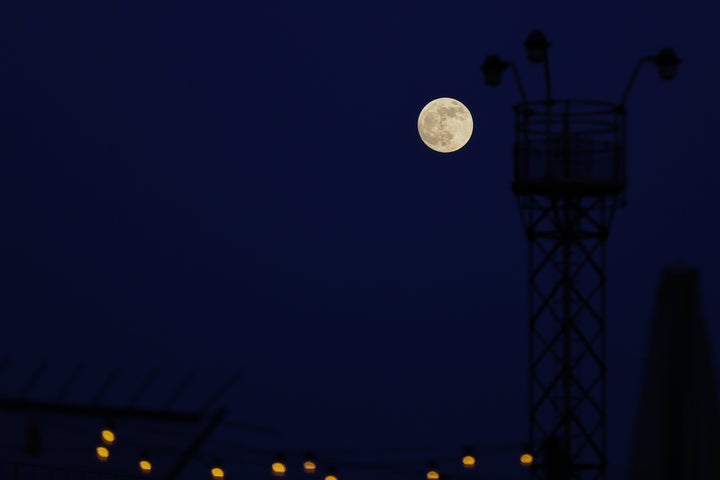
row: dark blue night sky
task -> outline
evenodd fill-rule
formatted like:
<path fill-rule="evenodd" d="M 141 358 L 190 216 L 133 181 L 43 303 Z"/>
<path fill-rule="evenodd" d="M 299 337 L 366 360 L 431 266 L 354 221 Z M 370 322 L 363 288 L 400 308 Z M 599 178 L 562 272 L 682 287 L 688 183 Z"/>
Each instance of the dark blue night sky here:
<path fill-rule="evenodd" d="M 0 6 L 0 242 L 2 335 L 0 353 L 12 360 L 2 380 L 2 395 L 13 396 L 42 358 L 51 365 L 33 393 L 37 399 L 52 396 L 58 382 L 81 360 L 92 366 L 88 382 L 102 383 L 103 371 L 117 368 L 130 379 L 157 368 L 168 384 L 193 371 L 198 379 L 220 382 L 239 367 L 247 372 L 224 401 L 234 419 L 277 427 L 283 435 L 273 439 L 236 431 L 238 442 L 280 449 L 523 444 L 527 433 L 527 245 L 512 191 L 513 104 L 520 100 L 510 76 L 496 89 L 484 86 L 479 66 L 486 54 L 496 53 L 516 61 L 530 98 L 543 95 L 542 68 L 526 61 L 522 43 L 530 29 L 543 29 L 552 43 L 550 57 L 555 97 L 618 101 L 637 59 L 671 45 L 683 60 L 676 81 L 662 82 L 651 64 L 641 71 L 628 103 L 628 207 L 618 212 L 607 247 L 608 301 L 609 476 L 626 477 L 650 319 L 660 269 L 678 261 L 701 267 L 704 309 L 716 353 L 720 336 L 720 229 L 716 227 L 720 172 L 715 137 L 720 125 L 720 74 L 715 37 L 718 8 L 712 1 L 606 2 L 459 1 L 363 2 L 37 1 L 12 0 Z M 440 154 L 428 149 L 417 136 L 417 114 L 430 99 L 456 97 L 471 109 L 475 123 L 473 139 L 456 154 Z M 487 456 L 481 477 L 523 478 L 514 453 Z"/>

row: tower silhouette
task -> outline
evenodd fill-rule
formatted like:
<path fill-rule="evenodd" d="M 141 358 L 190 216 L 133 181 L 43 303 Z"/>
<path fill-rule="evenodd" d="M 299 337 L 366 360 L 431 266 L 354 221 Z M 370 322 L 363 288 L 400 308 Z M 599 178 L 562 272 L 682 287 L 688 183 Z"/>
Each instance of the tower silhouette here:
<path fill-rule="evenodd" d="M 615 211 L 625 203 L 625 104 L 641 66 L 649 61 L 656 64 L 661 79 L 672 80 L 681 61 L 672 48 L 661 49 L 658 55 L 641 57 L 637 62 L 619 103 L 590 100 L 558 100 L 553 97 L 549 64 L 549 42 L 542 31 L 531 31 L 524 43 L 528 61 L 544 66 L 545 100 L 528 101 L 516 65 L 495 55 L 488 55 L 480 67 L 487 85 L 499 86 L 504 71 L 510 68 L 522 100 L 515 108 L 514 178 L 513 185 L 529 245 L 529 398 L 529 451 L 536 460 L 530 463 L 531 478 L 552 480 L 589 479 L 605 480 L 607 461 L 606 457 L 605 266 L 605 245 Z"/>
<path fill-rule="evenodd" d="M 529 243 L 530 324 L 530 448 L 538 459 L 532 466 L 533 476 L 555 480 L 585 477 L 604 478 L 606 465 L 605 444 L 606 365 L 605 360 L 605 246 L 614 212 L 624 202 L 625 180 L 625 124 L 623 106 L 607 102 L 565 100 L 561 101 L 524 102 L 516 106 L 515 176 L 513 185 Z"/>
<path fill-rule="evenodd" d="M 720 411 L 710 346 L 702 317 L 699 290 L 699 271 L 694 268 L 666 268 L 662 273 L 652 323 L 646 362 L 645 376 L 638 412 L 635 449 L 629 480 L 691 480 L 716 480 L 720 478 L 720 464 L 716 458 L 720 449 Z"/>

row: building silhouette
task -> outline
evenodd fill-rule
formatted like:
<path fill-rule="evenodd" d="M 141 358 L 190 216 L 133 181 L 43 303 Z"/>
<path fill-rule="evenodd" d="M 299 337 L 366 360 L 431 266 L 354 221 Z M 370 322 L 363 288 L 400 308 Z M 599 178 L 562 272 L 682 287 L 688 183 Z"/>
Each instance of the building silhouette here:
<path fill-rule="evenodd" d="M 644 383 L 642 388 L 637 419 L 634 456 L 631 463 L 630 480 L 720 480 L 720 412 L 710 345 L 702 317 L 699 290 L 700 275 L 696 268 L 674 268 L 666 268 L 662 273 L 653 314 L 649 347 L 647 352 Z"/>

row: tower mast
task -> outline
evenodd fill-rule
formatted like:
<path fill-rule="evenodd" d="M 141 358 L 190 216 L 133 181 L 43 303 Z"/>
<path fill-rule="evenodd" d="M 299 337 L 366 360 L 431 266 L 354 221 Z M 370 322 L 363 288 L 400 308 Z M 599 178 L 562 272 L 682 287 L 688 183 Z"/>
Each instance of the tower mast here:
<path fill-rule="evenodd" d="M 532 468 L 533 477 L 563 480 L 574 478 L 604 479 L 606 467 L 605 443 L 606 379 L 605 346 L 605 245 L 615 210 L 623 204 L 625 188 L 625 109 L 611 103 L 581 100 L 524 102 L 515 106 L 516 122 L 514 190 L 529 244 L 529 344 L 530 406 L 529 447 L 538 460 Z"/>
<path fill-rule="evenodd" d="M 533 479 L 563 480 L 576 479 L 606 480 L 606 301 L 605 246 L 615 211 L 625 203 L 626 179 L 625 137 L 625 104 L 641 66 L 647 62 L 655 62 L 662 80 L 673 80 L 680 60 L 671 48 L 662 49 L 658 55 L 642 57 L 637 62 L 619 103 L 593 100 L 558 100 L 553 98 L 548 57 L 549 42 L 541 31 L 532 31 L 524 42 L 529 62 L 544 66 L 545 100 L 528 101 L 516 66 L 496 55 L 488 55 L 481 67 L 486 85 L 499 86 L 504 71 L 510 67 L 522 100 L 515 108 L 514 178 L 512 187 L 517 199 L 529 247 L 529 450 L 535 459 L 529 469 Z"/>

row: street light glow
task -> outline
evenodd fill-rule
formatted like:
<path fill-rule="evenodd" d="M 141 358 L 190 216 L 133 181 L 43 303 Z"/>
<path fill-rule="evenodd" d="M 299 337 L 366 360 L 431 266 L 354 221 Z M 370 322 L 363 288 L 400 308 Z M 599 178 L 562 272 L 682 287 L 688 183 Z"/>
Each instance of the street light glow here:
<path fill-rule="evenodd" d="M 115 435 L 114 431 L 108 428 L 106 428 L 101 431 L 101 437 L 103 442 L 107 445 L 112 445 L 115 441 Z"/>
<path fill-rule="evenodd" d="M 310 460 L 306 460 L 303 464 L 303 466 L 304 472 L 310 474 L 315 473 L 317 466 L 314 461 Z"/>
<path fill-rule="evenodd" d="M 109 457 L 109 449 L 103 446 L 98 446 L 96 449 L 96 455 L 98 459 L 99 460 L 103 462 L 106 461 Z"/>
<path fill-rule="evenodd" d="M 272 463 L 271 470 L 272 468 L 272 474 L 275 476 L 280 477 L 284 476 L 287 470 L 287 469 L 284 463 L 280 461 L 277 461 Z"/>

